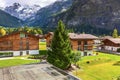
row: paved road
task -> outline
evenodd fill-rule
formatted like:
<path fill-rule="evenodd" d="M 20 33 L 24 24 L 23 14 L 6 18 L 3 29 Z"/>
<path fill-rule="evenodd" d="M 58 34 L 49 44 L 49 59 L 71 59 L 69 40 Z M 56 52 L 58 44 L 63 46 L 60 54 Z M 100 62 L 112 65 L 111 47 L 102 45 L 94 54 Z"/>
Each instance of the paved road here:
<path fill-rule="evenodd" d="M 72 80 L 70 79 L 65 79 L 68 78 L 65 74 L 60 73 L 58 70 L 54 69 L 52 65 L 46 63 L 46 62 L 42 62 L 38 64 L 33 64 L 27 65 L 17 66 L 6 68 L 0 69 L 0 80 Z M 74 80 L 79 80 L 77 79 L 71 79 Z"/>

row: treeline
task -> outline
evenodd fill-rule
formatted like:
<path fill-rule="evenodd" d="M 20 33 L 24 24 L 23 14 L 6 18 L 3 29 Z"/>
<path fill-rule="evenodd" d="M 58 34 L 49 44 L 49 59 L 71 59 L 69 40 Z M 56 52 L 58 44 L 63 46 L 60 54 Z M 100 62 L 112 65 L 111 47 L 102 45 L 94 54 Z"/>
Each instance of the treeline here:
<path fill-rule="evenodd" d="M 38 27 L 30 27 L 26 26 L 24 27 L 10 28 L 6 27 L 8 28 L 1 26 L 0 27 L 0 36 L 5 36 L 3 35 L 9 34 L 15 32 L 22 31 L 33 34 L 43 34 L 42 29 Z"/>
<path fill-rule="evenodd" d="M 84 33 L 93 34 L 98 36 L 111 35 L 112 34 L 112 30 L 109 30 L 105 28 L 100 28 L 96 27 L 86 24 L 81 24 L 83 25 L 73 26 L 68 26 L 68 28 L 73 30 L 73 32 L 78 33 Z"/>

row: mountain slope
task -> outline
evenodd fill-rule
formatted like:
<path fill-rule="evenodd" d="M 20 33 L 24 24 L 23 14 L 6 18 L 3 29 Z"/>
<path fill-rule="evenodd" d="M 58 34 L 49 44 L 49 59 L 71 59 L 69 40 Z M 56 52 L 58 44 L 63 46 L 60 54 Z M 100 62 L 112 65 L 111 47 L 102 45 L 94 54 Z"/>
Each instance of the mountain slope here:
<path fill-rule="evenodd" d="M 35 15 L 36 16 L 33 16 L 26 20 L 26 22 L 28 25 L 35 26 L 40 26 L 44 27 L 44 25 L 45 25 L 47 20 L 48 20 L 49 17 L 54 16 L 61 13 L 67 11 L 65 10 L 69 9 L 72 4 L 73 0 L 57 0 L 56 2 L 46 7 L 40 9 Z"/>
<path fill-rule="evenodd" d="M 13 5 L 9 6 L 8 6 L 3 10 L 6 12 L 12 15 L 13 16 L 14 16 L 20 19 L 25 20 L 30 17 L 34 15 L 41 7 L 38 5 L 28 6 L 30 5 L 24 5 L 24 6 L 18 3 L 13 3 Z"/>
<path fill-rule="evenodd" d="M 62 19 L 66 24 L 67 26 L 71 27 L 71 26 L 75 28 L 79 26 L 80 29 L 81 25 L 89 25 L 93 27 L 94 28 L 98 29 L 102 29 L 111 30 L 116 27 L 117 28 L 120 30 L 120 0 L 74 0 L 74 2 L 71 8 L 67 11 L 63 13 L 57 15 L 53 17 L 50 17 L 46 22 L 45 26 L 49 26 L 52 27 L 57 25 L 58 20 Z"/>
<path fill-rule="evenodd" d="M 0 26 L 11 27 L 16 27 L 21 26 L 22 22 L 21 20 L 15 17 L 14 17 L 7 13 L 1 10 L 0 11 Z"/>

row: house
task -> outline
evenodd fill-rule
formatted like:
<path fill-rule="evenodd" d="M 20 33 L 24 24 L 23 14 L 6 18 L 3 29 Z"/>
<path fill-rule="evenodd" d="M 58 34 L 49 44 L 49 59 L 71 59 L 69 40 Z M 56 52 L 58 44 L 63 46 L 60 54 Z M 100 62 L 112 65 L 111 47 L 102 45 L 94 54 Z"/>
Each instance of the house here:
<path fill-rule="evenodd" d="M 100 46 L 99 46 L 98 50 L 100 51 L 107 52 L 111 52 L 112 53 L 117 52 L 117 49 L 120 48 L 120 38 L 107 38 L 109 39 L 104 39 L 102 42 L 104 43 Z"/>
<path fill-rule="evenodd" d="M 19 56 L 31 54 L 39 54 L 39 37 L 36 36 L 28 33 L 22 32 L 14 32 L 16 33 L 11 33 L 11 34 L 0 37 L 0 52 L 13 52 L 13 56 Z"/>
<path fill-rule="evenodd" d="M 71 42 L 71 46 L 73 50 L 81 51 L 81 55 L 84 56 L 92 55 L 93 54 L 94 44 L 94 40 L 98 38 L 97 37 L 93 35 L 89 34 L 81 34 L 69 33 L 70 40 Z"/>
<path fill-rule="evenodd" d="M 49 32 L 49 33 L 45 35 L 46 40 L 46 44 L 47 48 L 49 48 L 52 41 L 52 38 L 54 34 L 53 32 Z"/>
<path fill-rule="evenodd" d="M 93 52 L 94 40 L 98 38 L 97 37 L 90 34 L 83 34 L 69 33 L 70 43 L 71 41 L 71 46 L 72 50 L 77 51 L 81 51 L 81 55 L 84 56 L 91 55 Z M 53 32 L 49 32 L 46 36 L 46 43 L 48 48 L 49 48 L 52 40 L 53 34 L 54 36 Z"/>
<path fill-rule="evenodd" d="M 104 37 L 99 37 L 99 40 L 103 41 L 103 40 L 111 38 L 114 38 L 111 36 L 102 36 Z"/>

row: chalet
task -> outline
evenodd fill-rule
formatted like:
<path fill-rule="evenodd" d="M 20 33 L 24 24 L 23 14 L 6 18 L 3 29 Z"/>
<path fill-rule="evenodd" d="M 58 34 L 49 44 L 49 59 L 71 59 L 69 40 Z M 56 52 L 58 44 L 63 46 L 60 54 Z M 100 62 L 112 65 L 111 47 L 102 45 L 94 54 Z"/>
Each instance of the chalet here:
<path fill-rule="evenodd" d="M 98 38 L 97 37 L 90 34 L 81 34 L 69 33 L 69 36 L 71 44 L 71 48 L 74 50 L 81 51 L 81 55 L 84 56 L 91 55 L 93 52 L 94 40 Z M 52 40 L 53 34 L 54 36 L 53 32 L 49 32 L 46 36 L 46 41 L 48 49 L 49 48 Z"/>
<path fill-rule="evenodd" d="M 13 56 L 19 56 L 31 54 L 39 54 L 39 37 L 36 36 L 28 33 L 22 32 L 14 32 L 16 33 L 11 33 L 11 34 L 0 37 L 0 52 L 13 52 Z"/>
<path fill-rule="evenodd" d="M 117 52 L 117 49 L 120 48 L 120 38 L 110 38 L 106 39 L 102 41 L 103 43 L 98 49 L 99 51 L 110 52 L 112 53 Z"/>
<path fill-rule="evenodd" d="M 46 44 L 47 48 L 49 48 L 52 40 L 52 38 L 54 34 L 53 32 L 49 32 L 49 33 L 45 35 L 46 41 L 47 46 Z"/>

